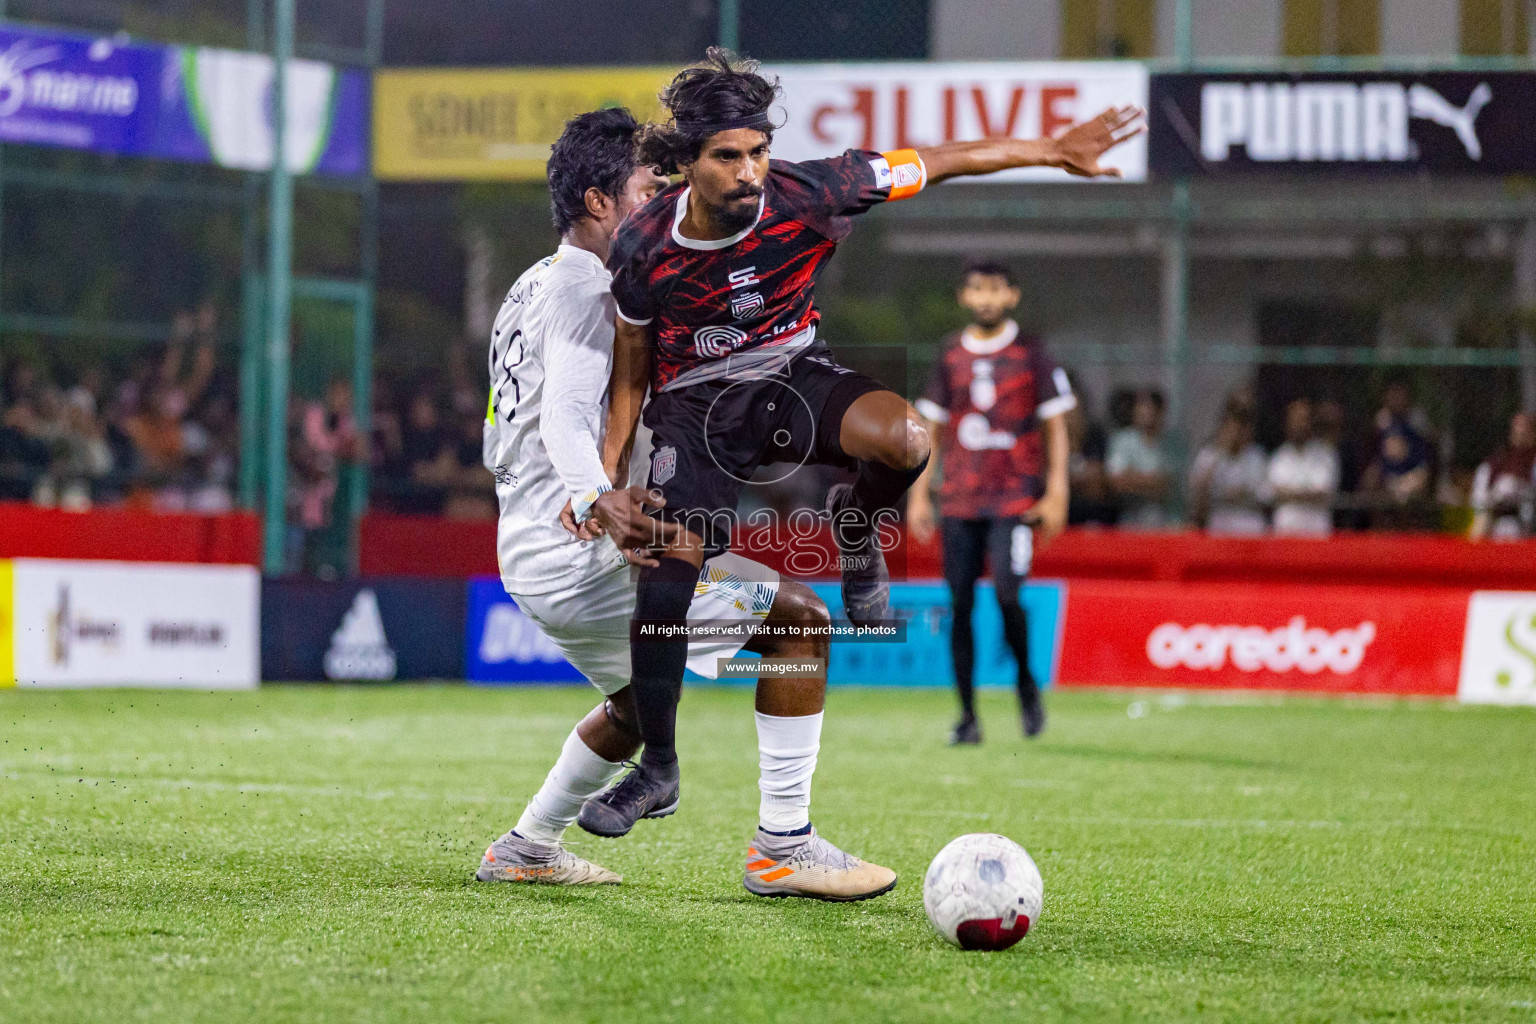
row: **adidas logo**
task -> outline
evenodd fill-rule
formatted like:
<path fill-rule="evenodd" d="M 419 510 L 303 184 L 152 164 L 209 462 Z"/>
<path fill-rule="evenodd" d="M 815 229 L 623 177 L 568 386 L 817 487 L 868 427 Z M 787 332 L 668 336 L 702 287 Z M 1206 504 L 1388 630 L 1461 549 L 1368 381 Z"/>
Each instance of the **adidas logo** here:
<path fill-rule="evenodd" d="M 395 678 L 397 663 L 396 654 L 388 644 L 376 594 L 370 587 L 359 591 L 337 630 L 333 633 L 330 647 L 322 660 L 326 676 L 331 679 L 363 679 L 386 680 Z"/>

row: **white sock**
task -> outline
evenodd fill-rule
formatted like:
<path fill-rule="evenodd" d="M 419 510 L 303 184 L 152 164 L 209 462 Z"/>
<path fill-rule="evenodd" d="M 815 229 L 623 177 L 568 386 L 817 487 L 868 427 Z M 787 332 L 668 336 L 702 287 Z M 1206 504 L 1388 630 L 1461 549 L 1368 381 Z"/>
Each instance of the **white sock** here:
<path fill-rule="evenodd" d="M 798 717 L 776 717 L 757 712 L 755 716 L 760 750 L 760 826 L 768 832 L 790 832 L 809 825 L 811 781 L 816 765 L 824 713 Z"/>
<path fill-rule="evenodd" d="M 548 844 L 559 844 L 565 831 L 576 819 L 584 802 L 604 790 L 623 769 L 623 765 L 605 760 L 592 751 L 574 729 L 566 740 L 560 755 L 539 790 L 528 804 L 514 829 L 520 836 L 533 842 Z"/>

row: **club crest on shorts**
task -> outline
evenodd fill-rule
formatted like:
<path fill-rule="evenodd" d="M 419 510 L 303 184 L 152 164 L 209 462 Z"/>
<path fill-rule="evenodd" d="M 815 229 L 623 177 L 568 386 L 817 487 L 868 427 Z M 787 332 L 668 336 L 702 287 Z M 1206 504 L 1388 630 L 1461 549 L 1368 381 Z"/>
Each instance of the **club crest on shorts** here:
<path fill-rule="evenodd" d="M 732 296 L 730 302 L 730 311 L 732 316 L 738 320 L 745 319 L 759 314 L 763 311 L 765 304 L 762 295 L 757 291 L 738 293 Z"/>
<path fill-rule="evenodd" d="M 659 486 L 664 484 L 674 477 L 677 463 L 677 452 L 675 447 L 668 445 L 657 449 L 652 455 L 651 480 L 653 484 Z"/>

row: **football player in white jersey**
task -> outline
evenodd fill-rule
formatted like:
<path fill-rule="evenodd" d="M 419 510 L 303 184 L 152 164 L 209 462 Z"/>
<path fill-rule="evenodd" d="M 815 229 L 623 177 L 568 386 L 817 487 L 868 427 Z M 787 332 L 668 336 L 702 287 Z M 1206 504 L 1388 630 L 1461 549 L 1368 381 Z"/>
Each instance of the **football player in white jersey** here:
<path fill-rule="evenodd" d="M 625 552 L 588 516 L 600 495 L 609 511 L 616 507 L 600 453 L 614 338 L 615 306 L 605 262 L 612 234 L 628 213 L 669 183 L 655 169 L 635 166 L 638 125 L 628 111 L 612 109 L 580 115 L 568 123 L 549 160 L 548 177 L 560 249 L 525 272 L 511 290 L 495 321 L 490 354 L 491 391 L 485 429 L 485 462 L 495 476 L 500 508 L 498 554 L 504 586 L 520 607 L 606 698 L 574 728 L 543 785 L 513 828 L 489 846 L 476 873 L 480 881 L 616 884 L 621 876 L 563 849 L 562 838 L 588 799 L 607 789 L 640 747 L 630 688 L 630 626 L 637 591 L 629 566 L 650 560 L 640 548 Z M 727 554 L 704 563 L 688 615 L 690 622 L 739 623 L 739 636 L 689 644 L 689 666 L 704 677 L 715 678 L 718 660 L 746 649 L 765 656 L 819 661 L 818 673 L 760 680 L 756 696 L 761 792 L 759 830 L 749 848 L 744 885 L 755 894 L 846 901 L 877 896 L 895 886 L 895 872 L 845 854 L 815 832 L 809 821 L 810 786 L 819 750 L 828 640 L 822 636 L 753 636 L 762 623 L 815 627 L 830 623 L 826 607 L 809 589 L 741 557 Z M 663 542 L 675 527 L 643 517 L 644 488 L 622 491 L 635 522 L 627 533 L 612 512 L 599 518 L 626 545 L 641 533 Z M 627 833 L 608 829 L 583 817 L 583 828 L 608 837 Z M 675 802 L 647 816 L 673 814 Z"/>

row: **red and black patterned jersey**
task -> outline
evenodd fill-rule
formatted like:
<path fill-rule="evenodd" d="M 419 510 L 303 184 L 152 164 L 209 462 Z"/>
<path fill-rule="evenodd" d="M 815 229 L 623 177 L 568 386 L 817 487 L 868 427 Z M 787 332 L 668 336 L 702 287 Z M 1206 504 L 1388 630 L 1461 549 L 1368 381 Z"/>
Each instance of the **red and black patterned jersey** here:
<path fill-rule="evenodd" d="M 1009 518 L 1023 515 L 1045 493 L 1046 455 L 1041 427 L 1044 420 L 1071 410 L 1077 403 L 1065 373 L 1056 365 L 1038 339 L 1020 334 L 1017 324 L 1009 320 L 1000 334 L 990 339 L 979 339 L 968 329 L 946 337 L 926 390 L 915 406 L 928 419 L 945 425 L 941 447 L 943 481 L 940 490 L 940 515 L 964 519 Z"/>
<path fill-rule="evenodd" d="M 756 222 L 733 237 L 709 242 L 685 237 L 679 229 L 687 209 L 689 189 L 679 182 L 632 213 L 616 232 L 609 260 L 619 315 L 633 325 L 653 324 L 652 390 L 659 392 L 718 378 L 746 379 L 771 373 L 813 345 L 820 314 L 814 303 L 814 286 L 823 267 L 852 226 L 851 218 L 884 201 L 915 195 L 926 181 L 921 162 L 913 150 L 885 153 L 851 150 L 835 158 L 794 163 L 771 161 Z"/>

